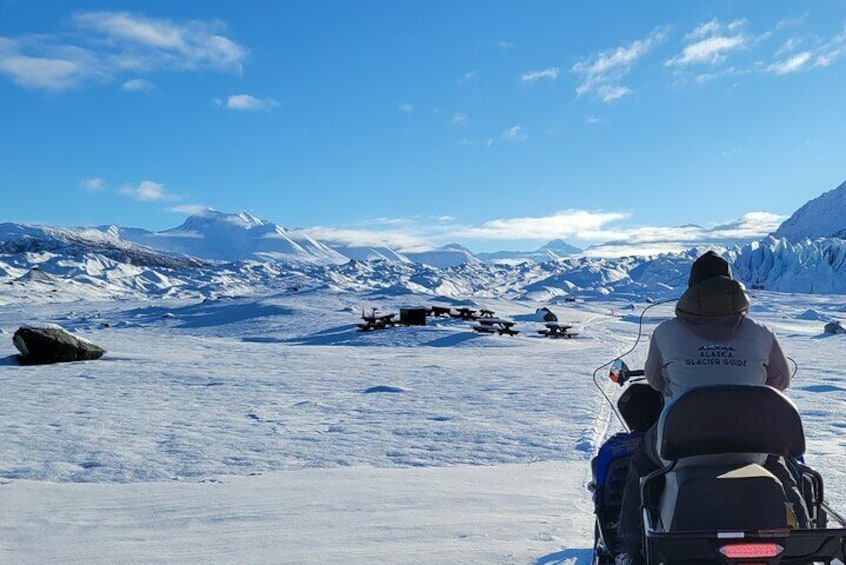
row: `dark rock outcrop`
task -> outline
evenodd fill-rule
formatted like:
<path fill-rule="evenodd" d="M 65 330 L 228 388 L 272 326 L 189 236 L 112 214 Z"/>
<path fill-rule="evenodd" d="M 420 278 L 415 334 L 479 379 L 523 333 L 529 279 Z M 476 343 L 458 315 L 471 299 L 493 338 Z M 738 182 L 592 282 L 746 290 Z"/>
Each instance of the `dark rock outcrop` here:
<path fill-rule="evenodd" d="M 52 325 L 51 326 L 37 327 L 23 326 L 16 331 L 13 337 L 13 343 L 20 353 L 19 362 L 26 365 L 98 359 L 105 353 L 104 349 L 84 339 L 77 337 L 60 327 Z"/>

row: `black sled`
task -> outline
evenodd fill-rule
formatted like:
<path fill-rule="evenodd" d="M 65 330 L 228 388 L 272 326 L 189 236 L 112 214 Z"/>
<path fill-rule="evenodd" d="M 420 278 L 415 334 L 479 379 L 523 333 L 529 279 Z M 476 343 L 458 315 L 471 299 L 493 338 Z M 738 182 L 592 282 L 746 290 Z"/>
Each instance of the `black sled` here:
<path fill-rule="evenodd" d="M 658 420 L 658 451 L 666 466 L 641 479 L 643 556 L 645 565 L 763 564 L 767 565 L 829 563 L 836 559 L 845 564 L 846 521 L 825 502 L 822 476 L 801 461 L 806 446 L 801 420 L 793 403 L 777 390 L 764 386 L 720 385 L 695 389 L 683 395 L 664 410 L 662 396 L 636 377 L 643 371 L 630 371 L 619 359 L 612 367 L 611 378 L 626 388 L 618 401 L 618 413 L 630 431 L 613 435 L 602 445 L 592 461 L 592 484 L 596 517 L 593 565 L 612 565 L 618 552 L 617 528 L 629 461 L 644 431 Z M 764 463 L 776 457 L 795 483 L 796 489 L 785 488 L 786 477 L 778 478 Z M 788 493 L 798 491 L 799 500 L 791 500 Z"/>

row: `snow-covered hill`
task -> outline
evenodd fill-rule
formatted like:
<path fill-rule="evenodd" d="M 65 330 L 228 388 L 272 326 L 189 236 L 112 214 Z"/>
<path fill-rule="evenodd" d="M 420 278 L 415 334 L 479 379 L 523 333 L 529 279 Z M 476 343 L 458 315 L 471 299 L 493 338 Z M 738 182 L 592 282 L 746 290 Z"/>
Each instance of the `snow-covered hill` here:
<path fill-rule="evenodd" d="M 447 244 L 449 245 L 434 249 L 422 251 L 411 251 L 402 253 L 413 262 L 419 263 L 438 268 L 445 268 L 465 264 L 479 263 L 479 259 L 468 249 L 458 244 Z"/>
<path fill-rule="evenodd" d="M 823 237 L 834 237 L 846 239 L 846 181 L 838 187 L 806 203 L 781 225 L 774 234 L 776 238 L 784 238 L 790 241 L 812 240 Z"/>
<path fill-rule="evenodd" d="M 267 259 L 285 262 L 311 264 L 341 264 L 349 259 L 328 246 L 304 234 L 290 231 L 281 226 L 260 219 L 245 213 L 229 214 L 208 210 L 201 214 L 191 216 L 179 227 L 159 232 L 149 232 L 137 229 L 119 230 L 119 235 L 127 240 L 158 249 L 190 255 L 204 259 L 229 262 L 250 259 Z"/>
<path fill-rule="evenodd" d="M 196 258 L 175 253 L 167 253 L 122 239 L 119 234 L 119 228 L 113 226 L 101 229 L 87 228 L 67 228 L 9 223 L 2 223 L 0 227 L 0 255 L 13 255 L 29 253 L 51 253 L 59 255 L 76 256 L 91 253 L 100 255 L 121 262 L 135 265 L 167 268 L 198 267 L 205 264 Z"/>
<path fill-rule="evenodd" d="M 485 253 L 477 253 L 476 256 L 480 260 L 488 262 L 501 262 L 516 263 L 530 261 L 539 263 L 564 258 L 581 252 L 581 249 L 559 239 L 551 241 L 534 251 L 501 251 Z"/>

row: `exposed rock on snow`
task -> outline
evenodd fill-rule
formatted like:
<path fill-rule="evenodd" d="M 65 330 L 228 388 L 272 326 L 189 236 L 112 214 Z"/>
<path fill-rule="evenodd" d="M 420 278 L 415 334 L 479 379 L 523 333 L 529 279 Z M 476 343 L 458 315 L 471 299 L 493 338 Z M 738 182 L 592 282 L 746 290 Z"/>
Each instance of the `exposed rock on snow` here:
<path fill-rule="evenodd" d="M 846 334 L 846 330 L 839 321 L 833 321 L 826 324 L 824 328 L 824 333 L 831 334 Z"/>
<path fill-rule="evenodd" d="M 98 359 L 104 354 L 105 350 L 89 341 L 74 335 L 57 325 L 48 325 L 44 326 L 23 326 L 16 331 L 13 337 L 13 343 L 20 353 L 19 362 L 28 365 Z"/>

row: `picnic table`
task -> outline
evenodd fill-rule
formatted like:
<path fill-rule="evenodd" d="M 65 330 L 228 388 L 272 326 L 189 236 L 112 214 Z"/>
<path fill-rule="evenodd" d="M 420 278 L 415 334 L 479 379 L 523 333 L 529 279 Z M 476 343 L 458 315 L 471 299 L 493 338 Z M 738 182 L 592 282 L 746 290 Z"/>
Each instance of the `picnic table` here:
<path fill-rule="evenodd" d="M 545 324 L 546 328 L 538 331 L 538 333 L 544 336 L 554 338 L 571 338 L 578 335 L 578 332 L 574 332 L 570 331 L 573 325 L 561 322 L 548 322 Z"/>
<path fill-rule="evenodd" d="M 479 315 L 480 318 L 493 318 L 495 313 L 494 311 L 486 309 L 481 309 Z"/>
<path fill-rule="evenodd" d="M 451 310 L 449 307 L 433 306 L 430 311 L 430 315 L 434 317 L 449 317 Z"/>
<path fill-rule="evenodd" d="M 370 331 L 395 326 L 397 322 L 393 318 L 397 315 L 393 313 L 378 315 L 376 310 L 373 310 L 371 314 L 367 315 L 363 313 L 361 317 L 364 322 L 357 325 L 360 331 Z"/>
<path fill-rule="evenodd" d="M 449 314 L 453 317 L 459 318 L 465 320 L 474 320 L 477 318 L 476 314 L 476 310 L 466 307 L 459 307 L 454 310 L 456 310 L 456 314 Z"/>
<path fill-rule="evenodd" d="M 512 329 L 516 322 L 513 321 L 490 317 L 477 318 L 477 324 L 472 326 L 473 330 L 481 333 L 515 335 L 520 331 Z"/>

